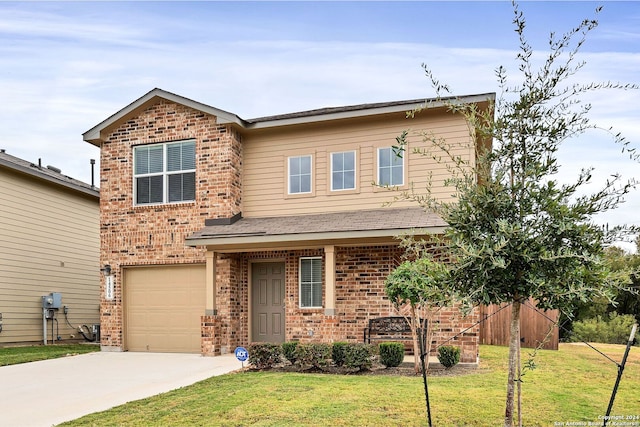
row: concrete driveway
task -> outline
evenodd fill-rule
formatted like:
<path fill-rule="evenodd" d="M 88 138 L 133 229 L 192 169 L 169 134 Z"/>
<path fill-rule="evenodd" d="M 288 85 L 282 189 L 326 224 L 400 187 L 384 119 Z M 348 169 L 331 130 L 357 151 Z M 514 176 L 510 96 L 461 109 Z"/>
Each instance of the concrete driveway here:
<path fill-rule="evenodd" d="M 0 427 L 31 427 L 50 426 L 95 412 L 108 409 L 127 402 L 155 395 L 191 384 L 210 377 L 227 373 L 242 368 L 241 363 L 232 354 L 215 357 L 205 357 L 195 354 L 108 352 L 99 352 L 57 359 L 0 367 Z"/>

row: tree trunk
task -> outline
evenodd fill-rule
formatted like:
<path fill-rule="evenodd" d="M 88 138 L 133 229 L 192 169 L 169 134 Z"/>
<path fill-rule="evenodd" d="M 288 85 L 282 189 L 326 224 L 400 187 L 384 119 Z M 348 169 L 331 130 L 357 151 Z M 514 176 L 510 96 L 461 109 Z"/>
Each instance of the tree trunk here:
<path fill-rule="evenodd" d="M 512 304 L 512 312 L 510 328 L 509 357 L 509 365 L 507 389 L 506 404 L 504 424 L 505 427 L 513 427 L 514 413 L 514 399 L 515 385 L 518 366 L 517 362 L 520 348 L 520 311 L 521 305 L 518 297 Z"/>
<path fill-rule="evenodd" d="M 419 355 L 420 357 L 420 350 L 418 334 L 418 328 L 420 328 L 420 323 L 416 307 L 412 305 L 411 308 L 411 325 L 413 342 L 414 356 L 414 370 L 416 374 L 421 373 L 421 369 L 422 371 Z"/>

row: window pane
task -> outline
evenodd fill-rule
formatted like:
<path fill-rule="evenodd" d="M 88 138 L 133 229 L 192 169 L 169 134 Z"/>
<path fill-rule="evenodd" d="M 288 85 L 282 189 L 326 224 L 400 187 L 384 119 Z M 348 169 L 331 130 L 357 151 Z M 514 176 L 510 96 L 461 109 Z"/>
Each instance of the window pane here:
<path fill-rule="evenodd" d="M 391 169 L 388 167 L 383 167 L 385 168 L 380 168 L 379 173 L 379 185 L 385 186 L 387 185 L 391 185 Z"/>
<path fill-rule="evenodd" d="M 182 144 L 182 170 L 192 170 L 196 169 L 195 160 L 195 140 L 190 142 L 186 142 Z"/>
<path fill-rule="evenodd" d="M 136 204 L 162 203 L 163 199 L 163 180 L 161 174 L 160 176 L 156 176 L 136 178 Z"/>
<path fill-rule="evenodd" d="M 301 307 L 311 307 L 312 305 L 311 288 L 311 284 L 309 283 L 302 283 L 301 286 Z"/>
<path fill-rule="evenodd" d="M 305 193 L 311 192 L 311 176 L 309 175 L 301 175 L 300 178 L 300 191 L 298 192 Z"/>
<path fill-rule="evenodd" d="M 302 156 L 304 157 L 300 157 L 300 172 L 304 174 L 310 174 L 311 172 L 311 156 Z"/>
<path fill-rule="evenodd" d="M 195 200 L 195 172 L 190 172 L 192 173 L 187 173 L 183 174 L 183 201 L 190 201 Z"/>
<path fill-rule="evenodd" d="M 175 171 L 195 169 L 195 142 L 193 141 L 167 145 L 167 171 Z"/>
<path fill-rule="evenodd" d="M 355 153 L 353 152 L 345 152 L 343 157 L 344 167 L 345 170 L 355 170 Z"/>
<path fill-rule="evenodd" d="M 344 170 L 343 161 L 344 157 L 344 153 L 333 153 L 332 156 L 332 162 L 333 170 L 336 171 L 340 171 Z"/>
<path fill-rule="evenodd" d="M 300 173 L 300 158 L 296 157 L 294 158 L 289 158 L 289 171 L 290 175 L 299 175 Z"/>
<path fill-rule="evenodd" d="M 354 170 L 349 172 L 345 172 L 343 178 L 343 189 L 355 189 L 355 174 Z"/>
<path fill-rule="evenodd" d="M 170 145 L 167 145 L 167 171 L 175 171 L 182 170 L 181 165 L 181 148 L 179 144 L 174 144 Z"/>
<path fill-rule="evenodd" d="M 195 173 L 191 173 L 168 175 L 169 202 L 174 202 L 195 200 Z"/>
<path fill-rule="evenodd" d="M 312 289 L 311 302 L 311 306 L 316 307 L 321 307 L 322 305 L 322 289 L 320 285 L 316 284 Z"/>
<path fill-rule="evenodd" d="M 395 166 L 400 165 L 400 167 L 403 163 L 403 158 L 396 153 L 392 150 L 390 149 L 391 160 L 391 164 Z"/>
<path fill-rule="evenodd" d="M 144 177 L 140 178 L 136 178 L 136 204 L 145 204 L 150 203 L 150 177 Z"/>
<path fill-rule="evenodd" d="M 162 175 L 156 176 L 150 176 L 150 203 L 163 203 L 163 196 L 164 188 L 163 181 L 164 179 Z"/>
<path fill-rule="evenodd" d="M 182 197 L 182 174 L 172 175 L 168 176 L 168 188 L 169 192 L 168 199 L 169 202 L 174 202 L 183 200 Z"/>
<path fill-rule="evenodd" d="M 391 170 L 392 175 L 391 180 L 392 185 L 402 185 L 403 183 L 403 170 L 402 165 L 398 166 L 394 166 Z"/>
<path fill-rule="evenodd" d="M 345 175 L 341 172 L 333 172 L 332 177 L 332 189 L 335 190 L 340 190 L 344 189 L 344 184 L 343 175 Z"/>
<path fill-rule="evenodd" d="M 135 174 L 161 173 L 163 169 L 163 162 L 162 160 L 163 146 L 144 146 L 144 147 L 135 147 Z"/>
<path fill-rule="evenodd" d="M 391 162 L 390 155 L 391 148 L 380 148 L 378 154 L 379 152 L 379 167 L 386 167 L 390 166 Z"/>
<path fill-rule="evenodd" d="M 291 178 L 290 176 L 289 193 L 291 194 L 300 192 L 300 177 L 298 176 L 292 176 Z"/>

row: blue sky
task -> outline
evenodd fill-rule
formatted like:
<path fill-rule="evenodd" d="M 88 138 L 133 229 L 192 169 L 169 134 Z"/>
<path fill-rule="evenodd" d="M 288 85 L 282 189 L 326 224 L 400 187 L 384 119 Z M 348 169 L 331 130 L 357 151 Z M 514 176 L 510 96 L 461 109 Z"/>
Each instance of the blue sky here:
<path fill-rule="evenodd" d="M 82 141 L 81 134 L 156 86 L 247 118 L 325 107 L 430 97 L 434 95 L 420 65 L 425 62 L 458 96 L 498 91 L 494 71 L 499 64 L 508 67 L 514 83 L 519 82 L 514 60 L 518 45 L 512 22 L 513 14 L 510 2 L 105 2 L 26 2 L 0 2 L 0 146 L 15 156 L 57 166 L 66 174 L 85 181 L 90 181 L 89 158 L 99 158 L 98 149 Z M 540 55 L 545 55 L 549 31 L 564 33 L 584 19 L 593 17 L 596 6 L 603 5 L 598 28 L 590 35 L 580 58 L 587 63 L 575 81 L 617 81 L 640 83 L 640 2 L 521 2 L 520 7 L 527 17 L 529 42 Z M 586 135 L 563 151 L 564 176 L 572 176 L 579 167 L 596 166 L 598 181 L 615 172 L 640 179 L 639 166 L 630 162 L 602 135 Z M 594 122 L 621 131 L 640 148 L 640 91 L 603 93 L 592 98 Z M 639 224 L 640 189 L 618 210 L 600 218 L 601 222 Z"/>

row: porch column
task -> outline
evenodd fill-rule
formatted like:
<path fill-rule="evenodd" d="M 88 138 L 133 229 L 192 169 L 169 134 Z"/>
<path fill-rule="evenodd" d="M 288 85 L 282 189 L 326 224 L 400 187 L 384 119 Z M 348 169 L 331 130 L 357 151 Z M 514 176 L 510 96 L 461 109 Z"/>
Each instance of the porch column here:
<path fill-rule="evenodd" d="M 206 296 L 205 315 L 210 316 L 217 315 L 216 296 L 216 273 L 217 253 L 212 251 L 206 251 Z"/>
<path fill-rule="evenodd" d="M 325 258 L 325 281 L 326 285 L 325 292 L 326 299 L 325 304 L 325 315 L 335 315 L 335 272 L 336 268 L 335 259 L 335 246 L 331 245 L 324 246 Z"/>

